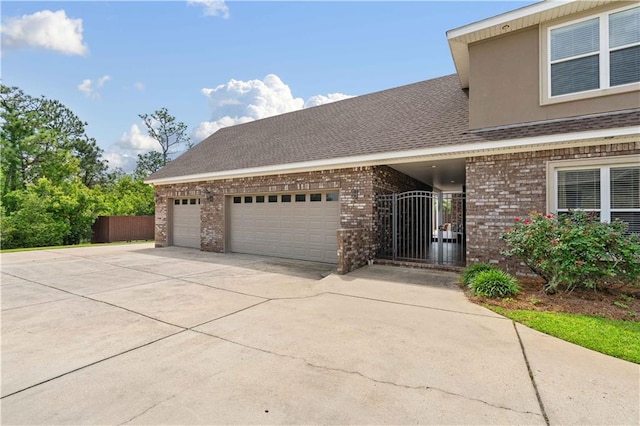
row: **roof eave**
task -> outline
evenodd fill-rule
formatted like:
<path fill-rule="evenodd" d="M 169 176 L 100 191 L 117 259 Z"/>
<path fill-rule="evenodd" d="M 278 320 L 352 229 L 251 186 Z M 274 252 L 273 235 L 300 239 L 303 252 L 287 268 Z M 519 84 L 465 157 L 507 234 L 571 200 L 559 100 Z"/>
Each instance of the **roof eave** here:
<path fill-rule="evenodd" d="M 152 179 L 146 179 L 145 182 L 152 185 L 165 185 L 269 175 L 286 174 L 333 169 L 381 165 L 390 165 L 409 162 L 455 158 L 471 157 L 483 155 L 531 151 L 537 149 L 551 149 L 556 146 L 568 147 L 581 146 L 585 144 L 616 143 L 623 141 L 640 141 L 640 125 L 636 126 L 540 136 L 499 141 L 492 141 L 455 145 L 451 145 L 415 150 L 379 153 L 359 156 L 285 164 L 189 175 Z"/>
<path fill-rule="evenodd" d="M 527 6 L 454 29 L 447 31 L 447 37 L 454 62 L 460 80 L 461 86 L 465 89 L 469 87 L 469 51 L 468 47 L 470 43 L 490 38 L 540 24 L 540 23 L 585 10 L 592 9 L 616 0 L 595 0 L 591 1 L 571 0 L 548 0 Z"/>

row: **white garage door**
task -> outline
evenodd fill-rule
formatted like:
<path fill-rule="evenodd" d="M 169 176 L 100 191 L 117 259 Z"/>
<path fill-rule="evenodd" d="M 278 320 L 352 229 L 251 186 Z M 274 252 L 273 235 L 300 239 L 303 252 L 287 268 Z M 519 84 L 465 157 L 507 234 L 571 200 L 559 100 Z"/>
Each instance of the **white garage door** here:
<path fill-rule="evenodd" d="M 332 263 L 337 263 L 337 230 L 339 226 L 339 209 L 338 192 L 315 193 L 304 193 L 270 195 L 264 194 L 235 196 L 230 199 L 230 245 L 233 252 L 264 255 Z"/>
<path fill-rule="evenodd" d="M 182 247 L 201 248 L 200 231 L 200 199 L 194 198 L 188 199 L 175 199 L 173 206 L 173 220 L 172 233 L 173 245 Z"/>

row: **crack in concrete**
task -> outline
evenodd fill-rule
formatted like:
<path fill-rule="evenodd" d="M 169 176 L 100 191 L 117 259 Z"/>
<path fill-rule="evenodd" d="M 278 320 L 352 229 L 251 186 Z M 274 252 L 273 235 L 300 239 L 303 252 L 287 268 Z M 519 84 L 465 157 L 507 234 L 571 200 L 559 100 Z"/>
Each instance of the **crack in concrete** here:
<path fill-rule="evenodd" d="M 333 367 L 326 366 L 315 364 L 302 357 L 287 354 L 283 354 L 265 349 L 245 344 L 226 338 L 209 333 L 197 330 L 189 330 L 191 331 L 222 340 L 232 344 L 271 355 L 301 361 L 310 367 L 323 370 L 337 372 L 352 375 L 356 375 L 372 382 L 380 384 L 384 384 L 411 390 L 429 390 L 436 391 L 470 401 L 476 401 L 491 407 L 523 414 L 529 414 L 546 418 L 544 414 L 528 411 L 517 410 L 512 408 L 495 404 L 479 399 L 467 396 L 436 387 L 428 386 L 415 386 L 403 384 L 377 379 L 366 375 L 358 371 L 354 371 Z"/>
<path fill-rule="evenodd" d="M 124 422 L 119 424 L 118 426 L 120 426 L 131 423 L 132 421 L 141 416 L 145 414 L 157 406 L 166 402 L 176 397 L 176 396 L 180 393 L 169 396 L 169 397 L 155 403 L 150 406 L 140 413 L 132 417 L 128 420 Z"/>

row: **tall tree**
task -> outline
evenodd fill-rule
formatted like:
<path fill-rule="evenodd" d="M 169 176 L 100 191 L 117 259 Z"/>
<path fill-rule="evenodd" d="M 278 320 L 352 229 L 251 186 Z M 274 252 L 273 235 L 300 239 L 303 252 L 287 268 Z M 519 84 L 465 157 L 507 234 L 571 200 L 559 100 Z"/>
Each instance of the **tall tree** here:
<path fill-rule="evenodd" d="M 165 164 L 162 153 L 155 151 L 151 151 L 145 154 L 138 154 L 136 168 L 134 172 L 134 178 L 142 180 L 144 179 L 154 172 L 160 169 Z"/>
<path fill-rule="evenodd" d="M 100 181 L 107 169 L 107 164 L 102 158 L 102 151 L 97 145 L 94 139 L 88 137 L 85 132 L 86 123 L 82 121 L 70 110 L 57 100 L 50 100 L 43 97 L 36 98 L 26 94 L 18 88 L 0 85 L 0 146 L 2 153 L 0 164 L 2 183 L 2 196 L 14 190 L 25 189 L 27 184 L 36 182 L 39 178 L 46 178 L 54 184 L 68 180 L 73 177 L 79 177 L 85 185 L 92 186 Z"/>
<path fill-rule="evenodd" d="M 143 121 L 147 129 L 148 135 L 157 141 L 161 147 L 162 161 L 163 166 L 167 164 L 171 159 L 172 155 L 178 152 L 180 147 L 187 149 L 191 149 L 191 142 L 187 132 L 187 126 L 182 122 L 178 122 L 175 117 L 170 114 L 167 109 L 163 107 L 151 114 L 141 114 L 139 116 Z"/>

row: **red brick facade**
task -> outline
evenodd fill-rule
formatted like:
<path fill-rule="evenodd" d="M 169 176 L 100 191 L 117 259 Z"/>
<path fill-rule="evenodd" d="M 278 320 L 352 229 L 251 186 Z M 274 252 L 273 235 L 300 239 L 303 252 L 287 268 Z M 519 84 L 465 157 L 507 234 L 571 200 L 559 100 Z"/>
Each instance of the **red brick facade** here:
<path fill-rule="evenodd" d="M 171 201 L 174 197 L 195 196 L 201 198 L 201 249 L 205 251 L 225 252 L 226 231 L 225 220 L 225 212 L 228 196 L 245 193 L 277 193 L 313 190 L 338 190 L 340 195 L 340 228 L 338 232 L 338 272 L 345 273 L 362 266 L 375 257 L 376 248 L 374 238 L 375 213 L 374 208 L 375 194 L 381 191 L 390 192 L 415 188 L 419 183 L 413 179 L 386 166 L 360 167 L 346 169 L 232 179 L 161 186 L 157 187 L 155 240 L 157 247 L 167 246 L 169 242 L 170 209 Z"/>
<path fill-rule="evenodd" d="M 513 223 L 515 216 L 525 216 L 532 212 L 546 212 L 546 171 L 548 161 L 593 158 L 636 154 L 640 154 L 640 142 L 614 144 L 560 149 L 509 154 L 473 157 L 466 160 L 467 240 L 467 264 L 481 261 L 499 264 L 513 272 L 529 272 L 518 263 L 499 254 L 505 247 L 500 237 Z"/>
<path fill-rule="evenodd" d="M 419 189 L 427 191 L 431 188 L 387 166 L 370 166 L 345 169 L 232 179 L 161 186 L 157 187 L 155 240 L 158 247 L 169 245 L 170 206 L 172 198 L 193 196 L 201 198 L 201 250 L 224 253 L 226 237 L 225 212 L 228 197 L 234 194 L 277 193 L 316 190 L 338 190 L 340 195 L 340 227 L 337 231 L 338 241 L 338 273 L 345 273 L 362 266 L 376 257 L 376 237 L 375 195 Z M 620 155 L 640 154 L 640 142 L 626 143 L 474 157 L 466 158 L 466 264 L 482 261 L 499 264 L 513 272 L 526 272 L 522 265 L 499 254 L 504 247 L 500 237 L 512 224 L 515 216 L 524 216 L 533 211 L 545 212 L 546 208 L 546 170 L 548 161 L 604 157 Z"/>

